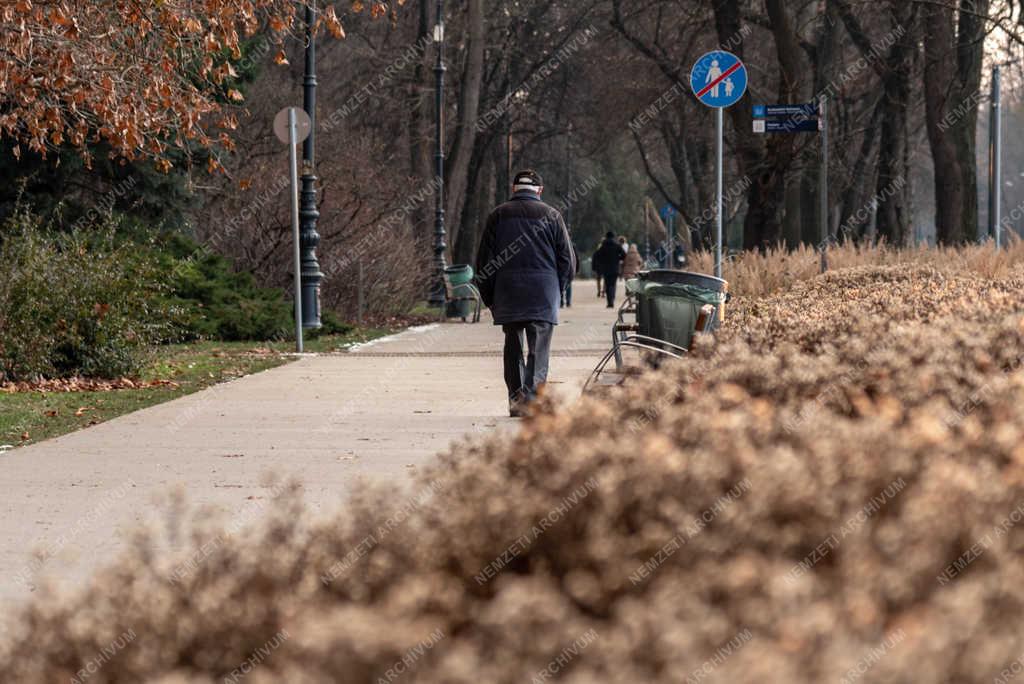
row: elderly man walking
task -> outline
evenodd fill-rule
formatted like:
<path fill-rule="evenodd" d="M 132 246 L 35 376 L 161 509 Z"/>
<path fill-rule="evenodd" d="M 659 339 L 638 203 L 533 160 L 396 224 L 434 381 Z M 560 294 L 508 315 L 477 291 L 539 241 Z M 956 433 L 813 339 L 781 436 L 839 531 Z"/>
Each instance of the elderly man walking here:
<path fill-rule="evenodd" d="M 485 227 L 476 261 L 477 283 L 485 304 L 492 312 L 495 325 L 501 325 L 505 335 L 504 354 L 504 375 L 509 397 L 509 409 L 511 417 L 523 417 L 547 379 L 553 327 L 558 323 L 559 305 L 562 293 L 573 277 L 575 266 L 570 237 L 561 213 L 542 201 L 543 183 L 539 173 L 527 170 L 515 174 L 511 198 L 492 212 Z M 524 362 L 524 347 L 529 352 Z"/>

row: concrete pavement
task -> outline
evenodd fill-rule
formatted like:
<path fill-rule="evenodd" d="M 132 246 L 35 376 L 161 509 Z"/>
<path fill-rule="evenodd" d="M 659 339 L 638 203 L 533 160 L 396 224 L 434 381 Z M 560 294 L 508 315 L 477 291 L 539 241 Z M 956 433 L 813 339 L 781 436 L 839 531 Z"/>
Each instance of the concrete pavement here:
<path fill-rule="evenodd" d="M 253 508 L 252 503 L 272 497 L 266 474 L 299 479 L 309 504 L 324 513 L 336 508 L 363 478 L 404 485 L 412 471 L 466 433 L 515 428 L 517 422 L 508 418 L 501 366 L 502 335 L 486 314 L 481 324 L 447 323 L 413 329 L 344 354 L 310 356 L 272 370 L 250 376 L 49 441 L 0 454 L 0 616 L 30 594 L 43 579 L 64 588 L 77 586 L 90 570 L 113 559 L 135 526 L 167 515 L 161 503 L 173 488 L 182 488 L 190 505 L 211 506 L 232 516 Z M 577 283 L 577 305 L 565 311 L 554 337 L 550 382 L 562 401 L 574 400 L 593 365 L 610 344 L 611 311 L 598 300 L 589 282 Z"/>

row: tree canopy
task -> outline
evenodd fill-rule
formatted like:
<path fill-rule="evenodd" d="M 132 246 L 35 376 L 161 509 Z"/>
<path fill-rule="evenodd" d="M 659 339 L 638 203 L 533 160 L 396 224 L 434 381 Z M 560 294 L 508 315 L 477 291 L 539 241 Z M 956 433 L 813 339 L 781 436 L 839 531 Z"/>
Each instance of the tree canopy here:
<path fill-rule="evenodd" d="M 232 148 L 232 132 L 238 125 L 237 117 L 224 104 L 245 100 L 232 81 L 237 75 L 232 62 L 240 58 L 243 40 L 262 31 L 277 45 L 276 62 L 285 63 L 284 38 L 302 25 L 301 11 L 310 0 L 203 0 L 158 0 L 150 3 L 131 0 L 1 0 L 0 13 L 0 131 L 14 143 L 13 154 L 20 158 L 23 146 L 43 156 L 65 144 L 78 148 L 89 163 L 92 153 L 88 146 L 105 141 L 113 154 L 128 160 L 150 158 L 166 171 L 172 164 L 170 153 L 191 146 Z M 325 29 L 338 39 L 345 35 L 335 7 L 329 3 L 317 12 L 316 30 Z M 387 2 L 351 0 L 352 12 L 369 11 L 375 18 L 388 13 Z M 209 167 L 218 168 L 217 156 L 210 156 Z"/>

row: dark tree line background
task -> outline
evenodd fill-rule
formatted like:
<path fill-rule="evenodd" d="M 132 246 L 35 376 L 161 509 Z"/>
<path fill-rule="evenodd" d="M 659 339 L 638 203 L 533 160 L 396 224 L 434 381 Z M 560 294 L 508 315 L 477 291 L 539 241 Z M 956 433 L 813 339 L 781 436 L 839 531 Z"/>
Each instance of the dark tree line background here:
<path fill-rule="evenodd" d="M 545 176 L 548 200 L 565 208 L 580 252 L 587 254 L 607 229 L 641 244 L 665 238 L 654 220 L 645 228 L 645 204 L 675 207 L 677 236 L 695 248 L 709 244 L 713 228 L 714 118 L 689 92 L 689 68 L 707 50 L 726 48 L 746 61 L 751 81 L 744 99 L 726 112 L 726 220 L 731 249 L 818 242 L 819 137 L 815 134 L 767 135 L 752 132 L 752 105 L 808 102 L 827 94 L 831 121 L 829 220 L 833 239 L 866 242 L 952 244 L 983 239 L 989 67 L 1004 64 L 1005 213 L 1024 200 L 1016 185 L 1024 146 L 1017 133 L 1021 6 L 1006 0 L 447 0 L 446 209 L 450 261 L 471 262 L 487 212 L 508 195 L 509 168 L 533 167 Z M 321 254 L 327 307 L 351 311 L 360 277 L 376 312 L 396 311 L 423 293 L 433 232 L 434 0 L 408 0 L 386 21 L 372 21 L 366 13 L 341 16 L 348 39 L 320 41 L 317 175 L 321 182 Z M 260 36 L 248 42 L 238 69 L 246 98 L 225 176 L 193 172 L 162 176 L 139 164 L 111 164 L 87 174 L 70 159 L 64 166 L 0 159 L 10 177 L 30 175 L 30 193 L 74 191 L 79 208 L 95 203 L 127 176 L 138 177 L 132 198 L 116 199 L 122 210 L 193 233 L 269 285 L 288 286 L 291 240 L 285 187 L 286 151 L 270 132 L 274 113 L 301 100 L 302 47 L 296 40 L 287 51 L 289 65 L 275 65 L 277 48 Z M 0 200 L 9 209 L 20 186 L 13 182 Z"/>

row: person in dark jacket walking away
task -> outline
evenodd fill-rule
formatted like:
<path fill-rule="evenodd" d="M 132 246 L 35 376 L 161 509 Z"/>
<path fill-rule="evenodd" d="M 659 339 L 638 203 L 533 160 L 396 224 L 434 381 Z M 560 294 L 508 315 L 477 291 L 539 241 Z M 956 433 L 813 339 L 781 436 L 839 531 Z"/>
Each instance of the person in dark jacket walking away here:
<path fill-rule="evenodd" d="M 601 245 L 593 256 L 594 269 L 602 274 L 604 281 L 604 286 L 608 308 L 614 308 L 617 280 L 619 276 L 620 264 L 626 257 L 620 245 L 615 239 L 614 233 L 609 231 Z"/>
<path fill-rule="evenodd" d="M 485 305 L 491 310 L 496 325 L 501 325 L 505 335 L 504 354 L 504 374 L 512 417 L 522 417 L 547 380 L 553 326 L 557 325 L 560 298 L 575 273 L 575 259 L 568 230 L 560 213 L 542 201 L 543 181 L 535 171 L 521 171 L 514 176 L 512 197 L 493 211 L 487 220 L 476 260 L 477 284 Z M 523 359 L 524 347 L 528 348 L 527 360 Z"/>

